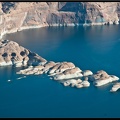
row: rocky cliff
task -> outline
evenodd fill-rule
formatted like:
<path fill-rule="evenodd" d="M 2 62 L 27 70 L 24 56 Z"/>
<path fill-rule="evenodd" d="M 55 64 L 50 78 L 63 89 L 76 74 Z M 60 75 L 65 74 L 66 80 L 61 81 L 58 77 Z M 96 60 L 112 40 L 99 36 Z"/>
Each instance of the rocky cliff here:
<path fill-rule="evenodd" d="M 0 36 L 4 35 L 5 33 L 9 33 L 19 31 L 23 29 L 35 28 L 39 27 L 50 26 L 64 26 L 87 25 L 95 25 L 114 24 L 119 24 L 120 14 L 120 2 L 0 2 Z"/>

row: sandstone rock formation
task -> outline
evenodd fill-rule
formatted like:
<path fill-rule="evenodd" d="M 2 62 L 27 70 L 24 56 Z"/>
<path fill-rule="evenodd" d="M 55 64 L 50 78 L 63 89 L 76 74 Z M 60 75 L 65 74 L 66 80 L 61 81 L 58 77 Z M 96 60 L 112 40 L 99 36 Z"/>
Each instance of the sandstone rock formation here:
<path fill-rule="evenodd" d="M 0 43 L 0 66 L 11 65 L 15 65 L 17 68 L 17 66 L 34 65 L 43 64 L 47 61 L 46 60 L 38 55 L 39 54 L 34 53 L 27 49 L 21 46 L 17 43 L 12 41 L 6 40 L 1 40 Z"/>
<path fill-rule="evenodd" d="M 79 79 L 70 79 L 60 82 L 65 86 L 69 86 L 79 88 L 85 87 L 89 87 L 90 85 L 90 83 L 88 81 Z"/>
<path fill-rule="evenodd" d="M 113 24 L 119 24 L 120 14 L 120 2 L 0 2 L 0 36 L 4 35 L 6 33 L 16 32 L 21 30 L 24 29 L 36 28 L 40 27 L 51 26 L 67 26 L 86 25 L 94 25 Z"/>
<path fill-rule="evenodd" d="M 46 74 L 55 80 L 57 80 L 61 82 L 64 86 L 69 86 L 79 88 L 85 87 L 89 87 L 90 85 L 90 84 L 89 80 L 93 81 L 94 85 L 97 86 L 101 86 L 111 82 L 119 80 L 119 79 L 117 76 L 113 75 L 108 75 L 105 71 L 101 70 L 96 72 L 98 73 L 94 74 L 91 72 L 93 71 L 87 70 L 82 71 L 81 69 L 77 67 L 71 62 L 58 62 L 48 61 L 38 55 L 39 54 L 34 53 L 27 49 L 21 46 L 17 43 L 12 41 L 6 40 L 1 40 L 0 43 L 0 66 L 13 65 L 16 67 L 23 66 L 29 66 L 25 69 L 21 70 L 17 72 L 17 74 L 30 75 L 35 75 Z M 117 84 L 116 84 L 112 87 L 111 91 L 117 91 L 120 87 L 119 83 Z M 18 80 L 27 77 L 26 76 L 18 78 Z"/>
<path fill-rule="evenodd" d="M 54 75 L 53 78 L 54 76 L 54 80 L 59 80 L 68 79 L 80 77 L 84 77 L 83 76 L 81 72 L 82 70 L 77 67 L 74 67 L 76 68 L 66 70 L 62 73 Z"/>
<path fill-rule="evenodd" d="M 116 92 L 119 88 L 120 90 L 120 83 L 116 83 L 116 85 L 115 83 L 110 91 L 111 92 Z"/>
<path fill-rule="evenodd" d="M 112 75 L 108 75 L 105 71 L 101 70 L 99 71 L 97 71 L 97 73 L 91 76 L 90 79 L 91 80 L 92 80 L 95 86 L 101 86 L 111 82 L 119 80 L 120 79 L 116 76 Z"/>

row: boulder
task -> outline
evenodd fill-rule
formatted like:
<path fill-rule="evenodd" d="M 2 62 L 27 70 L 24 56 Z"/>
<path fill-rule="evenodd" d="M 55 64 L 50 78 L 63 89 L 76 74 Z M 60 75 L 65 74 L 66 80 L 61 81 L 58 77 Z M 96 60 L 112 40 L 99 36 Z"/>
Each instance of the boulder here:
<path fill-rule="evenodd" d="M 51 68 L 50 69 L 48 73 L 48 74 L 53 75 L 61 73 L 65 71 L 66 70 L 70 69 L 75 68 L 75 65 L 73 63 L 69 62 L 63 62 L 61 63 L 56 63 L 56 65 L 55 65 Z"/>
<path fill-rule="evenodd" d="M 80 77 L 84 77 L 83 76 L 80 69 L 78 67 L 74 67 L 76 68 L 66 70 L 62 73 L 54 75 L 53 78 L 54 76 L 54 80 L 59 80 L 68 79 Z"/>
<path fill-rule="evenodd" d="M 110 91 L 111 92 L 116 92 L 119 88 L 120 90 L 120 83 L 116 83 L 116 85 L 115 83 Z"/>
<path fill-rule="evenodd" d="M 111 82 L 119 80 L 119 78 L 117 76 L 113 75 L 108 75 L 105 71 L 101 70 L 100 71 L 96 71 L 98 72 L 90 77 L 90 79 L 94 82 L 92 83 L 96 86 L 101 86 Z"/>
<path fill-rule="evenodd" d="M 86 70 L 82 72 L 83 76 L 88 76 L 93 75 L 92 71 L 88 70 Z"/>

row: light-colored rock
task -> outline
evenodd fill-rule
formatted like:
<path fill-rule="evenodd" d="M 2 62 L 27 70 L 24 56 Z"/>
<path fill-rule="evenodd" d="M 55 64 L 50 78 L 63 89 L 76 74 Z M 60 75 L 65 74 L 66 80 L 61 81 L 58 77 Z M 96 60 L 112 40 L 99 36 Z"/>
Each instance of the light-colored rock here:
<path fill-rule="evenodd" d="M 120 2 L 0 2 L 0 36 L 2 37 L 4 34 L 9 33 L 20 31 L 24 29 L 38 28 L 48 26 L 68 26 L 87 25 L 102 25 L 109 22 L 110 24 L 114 22 L 118 24 L 120 11 Z"/>
<path fill-rule="evenodd" d="M 70 84 L 72 88 L 73 87 L 77 84 L 77 80 L 75 79 L 71 79 L 67 80 L 62 82 L 60 82 L 64 84 L 64 86 L 70 86 Z"/>
<path fill-rule="evenodd" d="M 54 77 L 54 80 L 59 80 L 68 79 L 82 77 L 83 76 L 82 73 L 78 73 L 68 74 L 59 73 L 61 74 L 58 74 L 52 77 Z"/>
<path fill-rule="evenodd" d="M 115 25 L 119 24 L 119 19 L 118 21 L 114 21 L 114 24 L 117 24 Z"/>
<path fill-rule="evenodd" d="M 63 62 L 61 63 L 56 63 L 56 65 L 55 65 L 49 70 L 48 74 L 53 75 L 61 73 L 65 71 L 66 70 L 70 69 L 75 68 L 75 65 L 73 63 L 69 62 Z"/>
<path fill-rule="evenodd" d="M 80 83 L 82 83 L 82 80 L 80 79 L 78 79 L 76 80 L 77 84 Z"/>
<path fill-rule="evenodd" d="M 81 84 L 84 86 L 82 87 L 89 87 L 90 85 L 91 84 L 87 81 L 83 81 Z"/>
<path fill-rule="evenodd" d="M 0 43 L 0 66 L 13 65 L 17 67 L 28 65 L 37 65 L 42 64 L 46 62 L 47 61 L 38 55 L 39 54 L 33 53 L 25 48 L 21 46 L 17 43 L 13 41 L 5 40 L 1 40 Z"/>
<path fill-rule="evenodd" d="M 73 63 L 69 62 L 62 62 L 59 67 L 58 71 L 55 72 L 62 72 L 68 69 L 72 69 L 76 67 L 75 66 Z"/>
<path fill-rule="evenodd" d="M 113 75 L 108 75 L 105 71 L 101 70 L 100 71 L 96 71 L 98 72 L 90 77 L 90 79 L 94 82 L 92 83 L 96 86 L 101 86 L 111 82 L 119 80 L 119 78 L 117 76 Z"/>
<path fill-rule="evenodd" d="M 112 79 L 112 81 L 120 80 L 118 79 L 120 78 L 114 75 L 110 75 L 110 76 Z"/>
<path fill-rule="evenodd" d="M 76 84 L 76 88 L 82 88 L 84 86 L 81 84 Z"/>
<path fill-rule="evenodd" d="M 88 70 L 86 70 L 82 72 L 83 76 L 88 76 L 93 75 L 92 71 Z"/>
<path fill-rule="evenodd" d="M 48 74 L 52 74 L 56 73 L 56 69 L 57 71 L 60 65 L 60 63 L 58 63 L 50 69 L 48 73 Z"/>
<path fill-rule="evenodd" d="M 120 90 L 120 83 L 116 83 L 116 85 L 115 83 L 110 91 L 111 92 L 116 92 L 119 88 Z"/>
<path fill-rule="evenodd" d="M 56 63 L 52 61 L 50 61 L 44 65 L 44 67 L 43 71 L 45 71 L 46 73 L 50 70 L 49 69 L 56 65 Z"/>
<path fill-rule="evenodd" d="M 63 72 L 65 76 L 66 75 L 72 74 L 79 73 L 83 74 L 81 73 L 82 71 L 80 68 L 76 67 L 75 68 L 66 70 Z M 83 76 L 82 74 L 81 76 Z"/>
<path fill-rule="evenodd" d="M 62 84 L 64 84 L 64 86 L 69 86 L 70 84 L 70 82 L 66 81 Z"/>

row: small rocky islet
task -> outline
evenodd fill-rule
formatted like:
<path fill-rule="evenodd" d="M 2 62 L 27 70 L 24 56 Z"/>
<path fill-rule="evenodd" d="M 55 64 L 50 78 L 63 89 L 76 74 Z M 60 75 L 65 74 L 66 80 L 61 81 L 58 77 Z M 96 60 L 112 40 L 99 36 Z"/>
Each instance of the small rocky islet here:
<path fill-rule="evenodd" d="M 116 81 L 120 80 L 119 79 L 118 77 L 114 75 L 110 75 L 106 72 L 103 70 L 97 71 L 97 72 L 93 74 L 93 72 L 89 70 L 82 70 L 71 62 L 67 62 L 67 61 L 60 62 L 48 61 L 43 58 L 37 54 L 21 46 L 17 43 L 13 41 L 5 40 L 1 40 L 0 43 L 0 66 L 14 65 L 16 67 L 26 66 L 28 67 L 24 69 L 17 72 L 16 74 L 31 75 L 38 75 L 45 74 L 51 78 L 49 79 L 52 79 L 56 81 L 58 81 L 65 86 L 68 86 L 78 88 L 89 87 L 91 83 L 95 86 L 98 87 L 102 86 L 109 83 Z M 110 92 L 114 92 L 118 90 L 120 87 L 120 83 L 118 82 L 116 82 L 111 89 Z"/>

